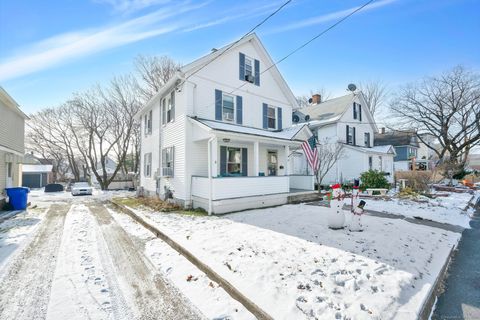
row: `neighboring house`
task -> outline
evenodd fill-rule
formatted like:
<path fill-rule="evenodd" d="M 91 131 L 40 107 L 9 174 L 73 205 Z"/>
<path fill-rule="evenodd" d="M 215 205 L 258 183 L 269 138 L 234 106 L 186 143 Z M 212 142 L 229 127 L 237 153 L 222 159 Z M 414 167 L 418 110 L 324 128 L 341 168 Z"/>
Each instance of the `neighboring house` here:
<path fill-rule="evenodd" d="M 187 207 L 200 207 L 214 213 L 221 213 L 258 207 L 284 204 L 293 189 L 313 190 L 313 177 L 301 174 L 293 176 L 293 154 L 298 154 L 302 143 L 312 134 L 306 125 L 292 126 L 292 111 L 296 103 L 295 97 L 276 67 L 271 67 L 274 63 L 257 36 L 253 33 L 232 46 L 225 46 L 181 68 L 137 114 L 142 123 L 140 184 L 144 193 L 165 198 L 173 197 L 176 202 Z"/>
<path fill-rule="evenodd" d="M 422 140 L 418 139 L 419 148 L 418 148 L 416 161 L 417 165 L 417 168 L 421 169 L 430 170 L 434 169 L 436 163 L 438 159 L 437 153 L 428 146 L 436 147 L 436 143 L 437 139 L 433 135 L 426 133 L 420 135 Z"/>
<path fill-rule="evenodd" d="M 396 155 L 394 159 L 394 165 L 395 171 L 407 171 L 413 169 L 414 162 L 416 166 L 415 170 L 427 170 L 426 164 L 418 159 L 418 151 L 420 147 L 418 139 L 414 132 L 404 131 L 397 131 L 385 132 L 384 127 L 380 133 L 375 134 L 375 146 L 393 145 L 395 149 Z"/>
<path fill-rule="evenodd" d="M 21 186 L 22 182 L 21 170 L 24 152 L 25 120 L 29 118 L 20 110 L 19 106 L 1 86 L 0 89 L 0 202 L 5 199 L 2 195 L 5 187 L 10 187 Z"/>
<path fill-rule="evenodd" d="M 343 150 L 340 158 L 328 172 L 322 182 L 323 185 L 349 181 L 360 177 L 361 173 L 370 170 L 376 170 L 384 172 L 388 181 L 393 183 L 393 161 L 395 152 L 392 146 L 374 146 L 375 133 L 377 129 L 375 122 L 361 94 L 358 92 L 321 102 L 319 95 L 313 95 L 312 104 L 296 111 L 293 116 L 295 122 L 301 123 L 306 122 L 317 137 L 320 144 L 343 144 Z"/>
<path fill-rule="evenodd" d="M 37 158 L 32 153 L 25 154 L 22 169 L 22 186 L 32 188 L 42 188 L 46 185 L 54 182 L 53 161 L 47 159 Z"/>
<path fill-rule="evenodd" d="M 474 170 L 478 172 L 480 172 L 480 154 L 471 154 L 468 156 L 467 167 L 470 170 Z"/>

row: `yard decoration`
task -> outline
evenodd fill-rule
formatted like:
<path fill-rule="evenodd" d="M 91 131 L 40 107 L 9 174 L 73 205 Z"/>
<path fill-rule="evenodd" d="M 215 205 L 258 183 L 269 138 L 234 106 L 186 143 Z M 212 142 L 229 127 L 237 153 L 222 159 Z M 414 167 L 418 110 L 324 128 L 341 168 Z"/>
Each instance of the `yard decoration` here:
<path fill-rule="evenodd" d="M 355 178 L 352 191 L 351 198 L 351 220 L 349 228 L 350 231 L 363 231 L 363 226 L 361 221 L 361 217 L 364 212 L 363 209 L 364 205 L 366 204 L 365 201 L 359 199 L 359 180 Z"/>
<path fill-rule="evenodd" d="M 328 213 L 327 219 L 329 228 L 336 230 L 344 228 L 345 220 L 345 215 L 342 208 L 343 204 L 344 194 L 339 183 L 332 186 L 333 191 L 332 192 L 332 197 L 330 201 L 330 209 Z"/>

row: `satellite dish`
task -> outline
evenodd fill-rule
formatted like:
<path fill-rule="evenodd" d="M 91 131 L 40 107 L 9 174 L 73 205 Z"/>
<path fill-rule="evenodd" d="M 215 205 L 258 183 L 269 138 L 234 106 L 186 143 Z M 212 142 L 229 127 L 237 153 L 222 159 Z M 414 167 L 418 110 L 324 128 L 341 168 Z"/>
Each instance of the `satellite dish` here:
<path fill-rule="evenodd" d="M 308 103 L 312 103 L 313 101 L 312 97 L 311 99 L 310 97 L 308 100 Z"/>
<path fill-rule="evenodd" d="M 305 117 L 305 121 L 309 121 L 310 119 L 310 115 L 306 115 Z"/>
<path fill-rule="evenodd" d="M 293 122 L 297 123 L 301 120 L 300 119 L 298 115 L 293 115 L 293 120 L 292 118 Z"/>
<path fill-rule="evenodd" d="M 352 83 L 353 84 L 349 84 L 348 86 L 348 90 L 352 92 L 353 92 L 357 89 L 356 85 Z"/>

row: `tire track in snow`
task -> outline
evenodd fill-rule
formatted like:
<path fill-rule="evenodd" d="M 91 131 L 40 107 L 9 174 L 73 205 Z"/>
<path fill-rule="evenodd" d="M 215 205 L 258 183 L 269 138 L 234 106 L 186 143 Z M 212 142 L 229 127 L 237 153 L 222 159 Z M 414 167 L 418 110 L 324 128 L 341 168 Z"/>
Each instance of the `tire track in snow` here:
<path fill-rule="evenodd" d="M 57 261 L 58 251 L 62 237 L 64 224 L 66 215 L 70 206 L 65 204 L 53 204 L 46 214 L 45 219 L 39 227 L 36 234 L 32 240 L 15 259 L 9 266 L 0 280 L 1 284 L 0 289 L 0 319 L 4 320 L 45 319 L 50 295 L 50 291 Z"/>
<path fill-rule="evenodd" d="M 202 319 L 202 317 L 196 309 L 169 283 L 154 271 L 154 267 L 149 265 L 145 258 L 137 249 L 135 245 L 129 236 L 111 216 L 105 207 L 100 204 L 88 204 L 89 208 L 95 216 L 101 230 L 113 263 L 126 300 L 131 304 L 131 308 L 135 310 L 136 318 L 141 319 Z"/>

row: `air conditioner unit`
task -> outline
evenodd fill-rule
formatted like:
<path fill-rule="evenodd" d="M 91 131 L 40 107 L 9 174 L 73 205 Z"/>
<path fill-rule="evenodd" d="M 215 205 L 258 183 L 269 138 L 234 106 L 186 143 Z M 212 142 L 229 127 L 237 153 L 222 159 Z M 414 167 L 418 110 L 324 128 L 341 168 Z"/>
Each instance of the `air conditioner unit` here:
<path fill-rule="evenodd" d="M 247 82 L 254 83 L 255 79 L 256 78 L 252 75 L 250 74 L 246 74 L 248 75 L 245 75 L 245 79 Z"/>
<path fill-rule="evenodd" d="M 225 117 L 224 115 L 225 120 L 229 121 L 233 121 L 234 120 L 234 116 L 233 113 L 225 113 Z"/>

